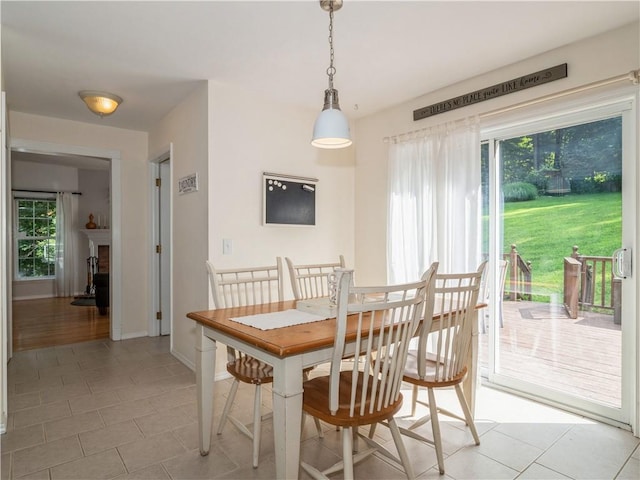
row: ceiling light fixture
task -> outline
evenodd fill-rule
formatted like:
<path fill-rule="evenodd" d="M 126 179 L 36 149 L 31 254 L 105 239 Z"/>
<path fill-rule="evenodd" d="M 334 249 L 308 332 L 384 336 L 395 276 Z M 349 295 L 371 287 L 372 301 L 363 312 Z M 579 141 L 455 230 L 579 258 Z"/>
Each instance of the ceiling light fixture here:
<path fill-rule="evenodd" d="M 333 149 L 346 147 L 352 144 L 350 133 L 348 120 L 341 110 L 339 105 L 338 92 L 333 86 L 333 78 L 336 72 L 334 65 L 333 30 L 333 14 L 343 6 L 343 0 L 320 0 L 320 6 L 324 11 L 328 11 L 330 20 L 329 29 L 330 64 L 326 71 L 329 79 L 328 89 L 324 92 L 324 106 L 322 111 L 317 118 L 314 127 L 313 132 L 312 145 L 321 148 Z"/>
<path fill-rule="evenodd" d="M 115 112 L 119 105 L 123 102 L 122 98 L 116 95 L 105 92 L 84 90 L 77 93 L 91 111 L 101 117 L 110 115 Z"/>

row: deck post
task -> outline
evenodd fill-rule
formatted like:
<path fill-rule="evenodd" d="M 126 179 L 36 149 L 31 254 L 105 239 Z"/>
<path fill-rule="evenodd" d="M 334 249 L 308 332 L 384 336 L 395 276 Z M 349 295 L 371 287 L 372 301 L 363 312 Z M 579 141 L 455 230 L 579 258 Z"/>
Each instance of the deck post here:
<path fill-rule="evenodd" d="M 612 281 L 612 302 L 614 310 L 613 320 L 615 325 L 621 325 L 622 286 L 621 279 L 619 278 L 614 278 Z"/>
<path fill-rule="evenodd" d="M 581 264 L 578 260 L 572 257 L 564 257 L 564 306 L 570 318 L 576 319 L 578 315 L 579 279 L 580 276 Z"/>

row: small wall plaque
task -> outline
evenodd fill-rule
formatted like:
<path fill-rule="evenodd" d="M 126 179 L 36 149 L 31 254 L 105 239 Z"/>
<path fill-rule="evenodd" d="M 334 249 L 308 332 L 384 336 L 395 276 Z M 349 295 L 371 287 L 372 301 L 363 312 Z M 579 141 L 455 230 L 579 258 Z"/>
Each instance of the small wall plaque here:
<path fill-rule="evenodd" d="M 178 181 L 178 192 L 180 195 L 194 192 L 198 191 L 198 177 L 197 173 L 194 173 L 181 178 Z"/>

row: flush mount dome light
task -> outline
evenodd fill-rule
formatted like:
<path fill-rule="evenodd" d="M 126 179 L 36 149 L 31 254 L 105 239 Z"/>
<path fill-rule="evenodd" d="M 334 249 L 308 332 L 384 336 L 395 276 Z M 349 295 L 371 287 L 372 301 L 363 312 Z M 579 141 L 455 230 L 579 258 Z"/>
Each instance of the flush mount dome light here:
<path fill-rule="evenodd" d="M 116 95 L 105 92 L 85 90 L 78 93 L 80 97 L 91 111 L 101 117 L 110 115 L 115 112 L 119 105 L 123 102 L 122 98 Z"/>

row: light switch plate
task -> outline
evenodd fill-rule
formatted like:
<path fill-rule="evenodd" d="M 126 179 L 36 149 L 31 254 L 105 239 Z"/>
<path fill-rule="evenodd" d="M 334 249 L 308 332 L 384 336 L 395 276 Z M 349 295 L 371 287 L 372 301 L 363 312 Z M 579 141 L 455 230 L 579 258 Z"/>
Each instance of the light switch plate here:
<path fill-rule="evenodd" d="M 223 253 L 224 255 L 228 255 L 232 253 L 232 240 L 230 239 L 223 239 Z"/>

